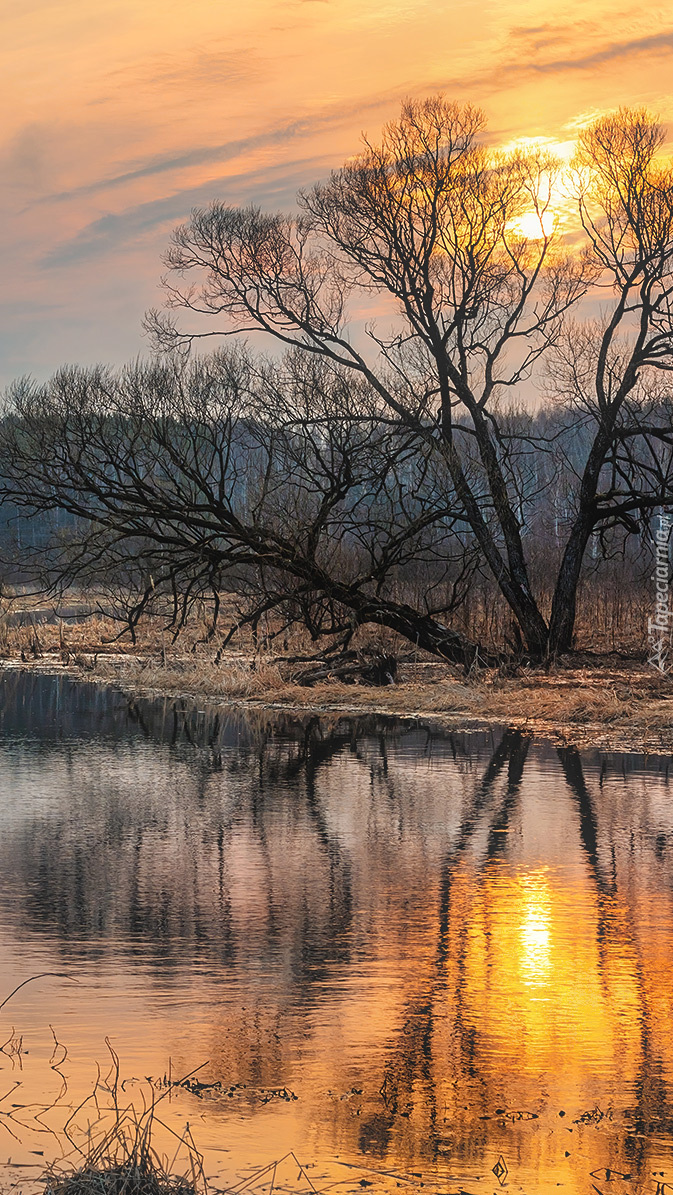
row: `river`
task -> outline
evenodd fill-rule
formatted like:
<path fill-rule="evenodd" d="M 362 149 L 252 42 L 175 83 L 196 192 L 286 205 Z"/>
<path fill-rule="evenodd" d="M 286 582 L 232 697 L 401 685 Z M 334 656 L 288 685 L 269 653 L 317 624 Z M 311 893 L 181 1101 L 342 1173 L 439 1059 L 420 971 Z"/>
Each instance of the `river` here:
<path fill-rule="evenodd" d="M 422 1190 L 441 1193 L 500 1191 L 673 1195 L 673 813 L 668 758 L 560 749 L 507 729 L 451 734 L 401 720 L 254 716 L 167 699 L 128 701 L 116 691 L 60 677 L 8 670 L 0 675 L 0 1000 L 29 980 L 0 1010 L 0 1171 L 8 1187 L 68 1153 L 75 1162 L 107 1126 L 114 1101 L 139 1117 L 154 1098 L 161 1151 L 188 1126 L 211 1184 L 220 1191 Z"/>

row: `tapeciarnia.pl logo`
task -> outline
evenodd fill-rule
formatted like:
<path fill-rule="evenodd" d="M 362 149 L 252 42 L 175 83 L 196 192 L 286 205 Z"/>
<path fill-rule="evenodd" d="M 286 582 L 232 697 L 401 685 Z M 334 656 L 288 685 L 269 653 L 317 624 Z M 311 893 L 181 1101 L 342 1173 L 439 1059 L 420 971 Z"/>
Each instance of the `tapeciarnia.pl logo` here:
<path fill-rule="evenodd" d="M 655 583 L 655 602 L 654 617 L 648 618 L 648 663 L 663 673 L 670 671 L 668 660 L 671 645 L 670 626 L 673 615 L 669 602 L 669 544 L 671 525 L 671 517 L 663 512 L 658 517 L 659 525 L 655 535 L 655 571 L 651 578 Z"/>

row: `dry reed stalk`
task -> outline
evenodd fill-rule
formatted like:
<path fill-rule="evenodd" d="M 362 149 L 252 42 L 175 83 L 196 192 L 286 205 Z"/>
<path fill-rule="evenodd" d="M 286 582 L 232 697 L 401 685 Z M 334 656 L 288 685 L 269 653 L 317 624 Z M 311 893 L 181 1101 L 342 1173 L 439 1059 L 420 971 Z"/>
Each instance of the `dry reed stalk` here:
<path fill-rule="evenodd" d="M 106 1042 L 111 1058 L 111 1066 L 105 1079 L 101 1082 L 100 1067 L 93 1091 L 72 1113 L 62 1131 L 80 1160 L 77 1165 L 69 1164 L 70 1153 L 49 1167 L 44 1177 L 45 1195 L 196 1195 L 207 1190 L 202 1157 L 195 1144 L 188 1123 L 180 1136 L 156 1116 L 156 1108 L 167 1093 L 157 1097 L 153 1090 L 148 1104 L 143 1094 L 143 1108 L 141 1112 L 132 1104 L 120 1108 L 120 1060 L 107 1037 Z M 91 1101 L 96 1108 L 100 1118 L 92 1125 L 88 1123 L 85 1147 L 78 1145 L 73 1136 L 75 1120 L 79 1112 Z M 157 1127 L 178 1141 L 172 1160 L 160 1154 L 153 1139 Z M 99 1089 L 109 1097 L 108 1106 L 101 1111 L 98 1098 Z M 185 1158 L 184 1169 L 176 1174 L 175 1165 L 180 1155 Z M 111 1115 L 113 1124 L 106 1128 L 106 1121 Z M 198 1066 L 186 1079 L 202 1068 Z"/>

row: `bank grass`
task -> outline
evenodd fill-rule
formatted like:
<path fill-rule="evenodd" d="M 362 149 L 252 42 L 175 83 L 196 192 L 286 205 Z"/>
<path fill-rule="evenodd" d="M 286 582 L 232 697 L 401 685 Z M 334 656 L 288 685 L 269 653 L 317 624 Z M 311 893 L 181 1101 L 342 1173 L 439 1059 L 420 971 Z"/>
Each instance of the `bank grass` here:
<path fill-rule="evenodd" d="M 298 684 L 274 658 L 225 660 L 218 666 L 202 667 L 192 659 L 142 664 L 99 660 L 93 676 L 116 683 L 130 696 L 157 694 L 225 702 L 245 708 L 315 713 L 322 716 L 375 714 L 429 720 L 447 727 L 490 724 L 509 725 L 566 742 L 598 743 L 616 750 L 673 749 L 673 679 L 638 661 L 600 659 L 571 664 L 567 661 L 549 670 L 527 669 L 514 676 L 501 675 L 495 670 L 484 670 L 466 678 L 455 666 L 432 661 L 400 664 L 396 684 L 378 686 L 327 679 L 310 687 Z"/>
<path fill-rule="evenodd" d="M 395 684 L 372 685 L 359 676 L 346 681 L 336 667 L 310 686 L 300 682 L 307 669 L 306 660 L 319 649 L 300 630 L 283 639 L 254 639 L 248 632 L 225 646 L 223 634 L 211 634 L 207 619 L 195 613 L 175 642 L 161 619 L 146 619 L 139 625 L 135 645 L 120 633 L 119 622 L 97 610 L 80 611 L 75 617 L 60 617 L 59 608 L 20 607 L 16 600 L 0 610 L 0 653 L 7 663 L 27 668 L 63 670 L 74 676 L 114 684 L 130 697 L 157 695 L 226 703 L 240 707 L 340 715 L 379 714 L 433 719 L 448 727 L 467 722 L 506 724 L 576 742 L 600 741 L 642 750 L 652 746 L 673 747 L 673 678 L 645 664 L 644 652 L 576 652 L 547 668 L 489 669 L 476 667 L 466 676 L 461 668 L 411 649 L 409 644 L 386 630 L 361 629 L 349 645 L 367 659 L 377 652 L 394 656 L 398 662 Z"/>
<path fill-rule="evenodd" d="M 112 657 L 84 655 L 81 666 L 103 680 L 122 681 L 124 685 L 157 692 L 182 693 L 226 699 L 243 699 L 255 697 L 274 698 L 295 688 L 283 676 L 279 663 L 271 655 L 259 654 L 250 657 L 234 654 L 217 663 L 212 659 L 179 653 L 168 653 L 164 655 L 144 657 Z"/>

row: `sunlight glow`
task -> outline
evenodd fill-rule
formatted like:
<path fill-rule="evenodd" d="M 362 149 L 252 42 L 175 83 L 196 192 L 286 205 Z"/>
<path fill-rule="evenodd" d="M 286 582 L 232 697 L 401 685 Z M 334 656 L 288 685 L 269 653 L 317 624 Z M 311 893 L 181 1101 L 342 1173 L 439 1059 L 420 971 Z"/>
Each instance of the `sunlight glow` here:
<path fill-rule="evenodd" d="M 512 223 L 512 230 L 528 240 L 536 240 L 551 236 L 556 229 L 557 218 L 554 212 L 546 211 L 541 213 L 531 210 Z"/>
<path fill-rule="evenodd" d="M 522 889 L 522 917 L 519 934 L 521 952 L 520 963 L 525 982 L 538 984 L 547 982 L 550 976 L 552 959 L 550 896 L 547 883 L 543 876 L 531 875 L 523 878 Z"/>
<path fill-rule="evenodd" d="M 530 242 L 550 237 L 554 234 L 564 234 L 577 225 L 576 208 L 570 174 L 570 166 L 578 144 L 575 139 L 560 140 L 556 138 L 539 136 L 535 137 L 521 136 L 502 145 L 500 149 L 506 155 L 521 153 L 535 157 L 540 156 L 541 169 L 539 190 L 537 197 L 538 211 L 533 204 L 532 195 L 530 209 L 511 222 L 508 230 Z"/>

